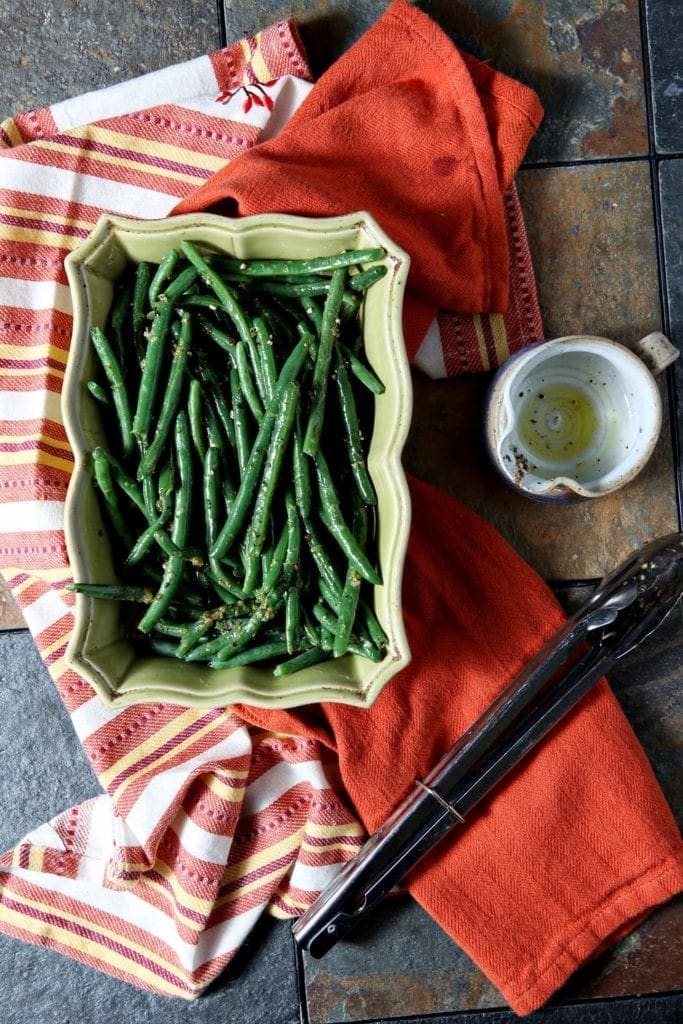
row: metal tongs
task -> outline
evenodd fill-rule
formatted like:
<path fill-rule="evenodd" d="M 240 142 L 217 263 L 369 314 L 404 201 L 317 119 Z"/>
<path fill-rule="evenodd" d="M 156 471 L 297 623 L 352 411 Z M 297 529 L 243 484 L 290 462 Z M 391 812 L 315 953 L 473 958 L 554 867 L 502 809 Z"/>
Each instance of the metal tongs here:
<path fill-rule="evenodd" d="M 551 639 L 422 780 L 416 780 L 415 787 L 353 859 L 347 863 L 307 911 L 292 926 L 297 945 L 319 959 L 344 936 L 454 827 L 465 824 L 465 817 L 618 660 L 638 646 L 668 615 L 683 592 L 683 532 L 656 540 L 634 554 L 601 582 L 589 600 Z"/>

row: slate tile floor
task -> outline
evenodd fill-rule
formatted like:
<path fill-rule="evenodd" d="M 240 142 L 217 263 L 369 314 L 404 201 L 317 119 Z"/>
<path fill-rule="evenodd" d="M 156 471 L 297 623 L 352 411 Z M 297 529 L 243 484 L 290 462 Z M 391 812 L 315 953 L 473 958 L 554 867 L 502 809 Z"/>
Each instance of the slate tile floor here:
<path fill-rule="evenodd" d="M 518 179 L 534 260 L 547 335 L 600 332 L 628 344 L 660 326 L 679 347 L 683 344 L 683 135 L 680 39 L 683 32 L 683 5 L 675 0 L 425 0 L 420 5 L 463 46 L 536 88 L 547 113 Z M 132 1021 L 339 1024 L 343 1021 L 415 1020 L 508 1023 L 498 992 L 417 906 L 399 897 L 320 963 L 295 956 L 287 922 L 262 922 L 233 968 L 192 1005 L 155 998 L 45 951 L 0 938 L 2 1023 Z M 319 73 L 369 27 L 387 6 L 387 0 L 317 0 L 313 3 L 221 0 L 197 0 L 173 6 L 157 0 L 109 5 L 83 0 L 21 6 L 0 0 L 0 21 L 6 57 L 0 87 L 0 118 L 195 56 L 286 16 L 297 19 L 315 72 Z M 488 516 L 572 607 L 590 592 L 589 583 L 631 547 L 680 526 L 683 365 L 679 364 L 660 382 L 669 412 L 657 452 L 641 477 L 616 497 L 552 514 L 507 492 L 485 463 L 477 422 L 486 378 L 431 383 L 416 377 L 416 418 L 405 458 L 409 466 Z M 57 811 L 96 792 L 98 787 L 15 604 L 0 586 L 0 848 Z M 668 994 L 680 987 L 681 909 L 675 902 L 657 912 L 630 937 L 577 974 L 550 1007 L 529 1019 L 540 1022 L 670 1021 L 680 1013 L 680 1000 Z M 680 609 L 648 644 L 626 661 L 611 680 L 676 813 L 683 812 L 676 783 L 675 709 L 683 659 Z"/>

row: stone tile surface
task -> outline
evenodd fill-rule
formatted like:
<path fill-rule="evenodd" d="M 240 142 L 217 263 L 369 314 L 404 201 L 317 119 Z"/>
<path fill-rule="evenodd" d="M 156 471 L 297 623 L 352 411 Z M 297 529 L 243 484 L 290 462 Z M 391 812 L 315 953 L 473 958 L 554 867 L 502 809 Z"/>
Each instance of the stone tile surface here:
<path fill-rule="evenodd" d="M 13 597 L 3 578 L 0 575 L 0 630 L 20 629 L 25 627 L 25 623 L 22 612 Z"/>
<path fill-rule="evenodd" d="M 386 900 L 382 907 L 320 961 L 304 956 L 307 1003 L 310 1024 L 328 1024 L 492 1008 L 503 1004 L 501 996 L 480 971 L 416 903 L 406 895 Z M 648 757 L 663 790 L 678 820 L 683 820 L 683 807 L 677 778 L 681 738 L 674 725 L 679 700 L 680 668 L 683 658 L 683 610 L 679 605 L 657 632 L 610 674 L 610 681 Z M 683 901 L 674 901 L 658 909 L 637 930 L 575 974 L 554 1002 L 626 996 L 632 993 L 677 991 L 680 986 L 680 961 L 683 938 Z M 592 589 L 584 586 L 559 595 L 565 607 L 574 609 L 586 600 Z"/>
<path fill-rule="evenodd" d="M 390 0 L 305 0 L 295 0 L 285 5 L 275 0 L 255 0 L 246 4 L 238 0 L 222 0 L 222 9 L 228 41 L 264 28 L 279 18 L 292 18 L 296 23 L 309 58 L 312 69 L 316 78 L 325 70 L 377 20 L 389 5 Z"/>
<path fill-rule="evenodd" d="M 683 159 L 661 161 L 658 169 L 665 265 L 665 275 L 671 340 L 683 351 Z M 679 480 L 683 490 L 683 359 L 679 358 L 670 373 L 676 383 L 678 438 L 678 452 Z"/>
<path fill-rule="evenodd" d="M 62 0 L 19 5 L 5 0 L 0 5 L 0 25 L 3 41 L 3 71 L 0 77 L 0 120 L 27 109 L 45 105 L 103 87 L 209 52 L 219 47 L 219 25 L 214 0 L 188 0 L 181 4 L 166 3 L 161 0 L 137 0 L 125 3 L 103 3 L 98 0 Z"/>
<path fill-rule="evenodd" d="M 421 0 L 416 4 L 428 13 L 459 45 L 536 89 L 547 113 L 544 122 L 527 156 L 536 162 L 643 154 L 647 152 L 647 129 L 643 83 L 638 0 L 479 0 Z M 248 4 L 223 0 L 223 10 L 229 39 L 265 26 L 277 17 L 292 16 L 297 20 L 316 75 L 323 71 L 368 28 L 388 6 L 388 0 L 316 0 L 283 5 L 271 0 L 261 0 Z"/>
<path fill-rule="evenodd" d="M 467 49 L 536 90 L 546 111 L 545 119 L 526 156 L 531 161 L 551 161 L 647 154 L 647 132 L 638 0 L 441 0 L 426 0 L 420 5 Z"/>
<path fill-rule="evenodd" d="M 444 487 L 493 522 L 524 557 L 546 578 L 576 579 L 600 576 L 633 548 L 659 535 L 678 528 L 667 380 L 659 381 L 666 419 L 653 457 L 637 479 L 618 492 L 594 501 L 550 508 L 511 492 L 492 470 L 482 441 L 480 423 L 489 377 L 473 380 L 415 381 L 415 414 L 405 459 L 410 470 Z M 520 194 L 525 214 L 546 334 L 548 338 L 581 333 L 603 335 L 627 345 L 661 326 L 656 242 L 649 168 L 645 162 L 631 161 L 608 164 L 525 170 L 519 176 Z M 681 277 L 676 275 L 676 252 L 680 261 L 680 204 L 677 200 L 675 165 L 660 167 L 672 207 L 666 236 L 670 244 L 674 303 Z"/>
<path fill-rule="evenodd" d="M 527 157 L 536 162 L 638 156 L 648 152 L 637 0 L 422 0 L 421 4 L 459 43 L 536 88 L 546 108 L 546 119 Z M 548 335 L 583 331 L 603 333 L 627 343 L 660 325 L 653 220 L 647 164 L 636 162 L 611 166 L 529 170 L 520 179 Z M 597 577 L 633 547 L 676 526 L 668 424 L 653 460 L 638 480 L 616 498 L 552 511 L 514 496 L 492 472 L 481 446 L 479 420 L 487 379 L 416 383 L 416 416 L 406 458 L 413 471 L 450 491 L 491 519 L 546 578 Z M 70 0 L 21 6 L 5 2 L 0 5 L 5 58 L 0 86 L 0 117 L 116 82 L 211 50 L 220 44 L 214 0 L 192 0 L 174 6 L 151 0 L 114 4 Z M 262 921 L 234 963 L 203 998 L 192 1004 L 150 996 L 48 951 L 0 937 L 4 1024 L 120 1020 L 167 1024 L 190 1020 L 232 1024 L 295 1024 L 300 1018 L 289 923 Z M 309 1024 L 423 1015 L 440 1024 L 443 1013 L 483 1009 L 490 1024 L 512 1024 L 498 993 L 420 908 L 406 898 L 397 898 L 324 961 L 305 963 Z M 99 791 L 31 637 L 22 631 L 0 634 L 0 748 L 4 778 L 0 791 L 0 850 L 64 807 Z M 671 1003 L 613 1003 L 587 1010 L 583 1000 L 636 992 L 667 991 L 681 983 L 675 943 L 682 930 L 680 908 L 671 905 L 658 911 L 631 936 L 578 974 L 558 999 L 579 1002 L 535 1015 L 543 1022 L 675 1020 Z M 679 614 L 613 675 L 613 684 L 673 807 L 681 814 L 674 721 L 683 652 Z M 320 73 L 376 20 L 390 0 L 294 0 L 289 5 L 270 0 L 218 0 L 228 42 L 286 16 L 299 22 L 315 74 Z M 650 0 L 648 22 L 658 150 L 669 153 L 680 147 L 679 123 L 672 112 L 679 94 L 672 20 L 680 12 L 675 0 Z M 680 343 L 683 319 L 681 235 L 681 163 L 667 160 L 659 168 L 673 338 Z M 0 630 L 19 624 L 13 609 L 0 618 Z M 588 590 L 580 587 L 571 598 L 580 601 Z M 683 389 L 683 369 L 672 371 Z"/>
<path fill-rule="evenodd" d="M 579 333 L 601 335 L 628 345 L 662 325 L 658 286 L 656 241 L 649 166 L 645 161 L 624 162 L 522 171 L 517 177 L 535 271 L 542 316 L 548 338 Z"/>
<path fill-rule="evenodd" d="M 681 40 L 683 36 L 683 5 L 677 0 L 644 0 L 652 92 L 653 121 L 656 151 L 660 153 L 681 153 L 683 149 L 683 65 L 681 61 Z"/>
<path fill-rule="evenodd" d="M 646 542 L 678 528 L 672 451 L 668 421 L 664 425 L 656 450 L 641 474 L 630 484 L 611 495 L 573 505 L 548 506 L 523 497 L 507 486 L 492 467 L 485 448 L 480 423 L 490 377 L 482 376 L 474 380 L 431 381 L 421 377 L 414 380 L 414 414 L 404 460 L 409 471 L 448 491 L 497 527 L 518 552 L 545 578 L 571 580 L 601 577 L 629 553 Z"/>
<path fill-rule="evenodd" d="M 180 1024 L 191 1020 L 199 1024 L 299 1024 L 299 1010 L 293 942 L 288 922 L 264 919 L 255 929 L 229 969 L 221 975 L 201 999 L 193 1003 L 151 995 L 45 949 L 24 944 L 0 934 L 3 1003 L 0 1012 L 1 1024 L 70 1024 L 77 1021 L 95 1024 L 111 1019 L 112 1007 L 116 1007 L 115 1020 L 140 1024 Z M 0 789 L 0 852 L 7 850 L 26 833 L 66 808 L 102 792 L 79 744 L 68 716 L 28 631 L 0 634 L 0 762 L 3 768 Z"/>

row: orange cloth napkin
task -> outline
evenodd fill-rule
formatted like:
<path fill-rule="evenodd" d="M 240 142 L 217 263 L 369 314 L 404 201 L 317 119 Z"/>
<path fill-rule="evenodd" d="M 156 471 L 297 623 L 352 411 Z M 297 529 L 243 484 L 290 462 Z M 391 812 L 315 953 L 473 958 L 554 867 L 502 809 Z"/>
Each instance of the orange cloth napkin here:
<path fill-rule="evenodd" d="M 447 838 L 409 875 L 409 891 L 486 973 L 516 1012 L 526 1014 L 544 1003 L 584 961 L 631 929 L 647 911 L 682 889 L 683 861 L 678 831 L 644 753 L 606 683 L 601 682 L 453 838 Z M 343 785 L 368 832 L 375 831 L 418 779 L 426 774 L 566 618 L 546 586 L 491 526 L 438 489 L 411 479 L 413 521 L 404 581 L 404 615 L 413 661 L 385 689 L 369 711 L 330 704 L 289 712 L 269 712 L 242 706 L 239 715 L 261 727 L 318 740 L 337 753 Z"/>
<path fill-rule="evenodd" d="M 503 198 L 543 114 L 536 93 L 458 50 L 432 20 L 403 0 L 399 0 L 319 81 L 279 136 L 238 157 L 182 201 L 173 212 L 182 213 L 213 207 L 230 216 L 274 212 L 327 217 L 362 209 L 372 213 L 390 237 L 412 255 L 404 319 L 408 354 L 413 359 L 437 308 L 467 313 L 505 312 L 509 297 L 508 249 Z"/>
<path fill-rule="evenodd" d="M 409 354 L 416 352 L 426 309 L 443 306 L 463 312 L 506 308 L 508 270 L 502 199 L 541 115 L 532 92 L 457 51 L 428 16 L 400 1 L 322 77 L 279 137 L 237 158 L 176 208 L 176 212 L 215 207 L 231 215 L 278 211 L 322 216 L 366 208 L 412 257 L 406 331 Z M 454 843 L 448 840 L 411 874 L 410 892 L 484 970 L 519 1014 L 536 1009 L 588 958 L 681 888 L 683 873 L 679 835 L 644 754 L 606 684 L 602 683 L 471 821 Z M 564 620 L 559 607 L 541 580 L 487 524 L 439 491 L 412 480 L 414 518 L 404 584 L 404 612 L 414 662 L 386 687 L 370 711 L 328 704 L 294 712 L 268 712 L 245 706 L 238 713 L 259 727 L 315 738 L 337 753 L 343 783 L 363 823 L 372 832 Z"/>

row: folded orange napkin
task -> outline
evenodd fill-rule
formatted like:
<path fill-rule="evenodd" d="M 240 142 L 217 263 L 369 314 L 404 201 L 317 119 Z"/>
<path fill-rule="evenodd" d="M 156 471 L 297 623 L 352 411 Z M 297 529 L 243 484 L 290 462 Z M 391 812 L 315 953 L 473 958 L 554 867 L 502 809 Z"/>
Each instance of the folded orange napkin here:
<path fill-rule="evenodd" d="M 230 215 L 276 212 L 320 216 L 366 210 L 373 214 L 390 237 L 412 255 L 405 315 L 408 355 L 413 359 L 438 308 L 465 313 L 504 313 L 509 302 L 509 269 L 504 196 L 543 114 L 536 93 L 458 50 L 432 20 L 404 0 L 399 0 L 321 79 L 279 135 L 239 157 L 180 202 L 174 212 L 189 212 L 211 207 Z"/>
<path fill-rule="evenodd" d="M 233 215 L 277 211 L 323 216 L 367 208 L 412 258 L 405 341 L 412 356 L 437 305 L 465 312 L 505 309 L 508 274 L 502 199 L 539 119 L 541 110 L 534 93 L 458 52 L 429 17 L 401 0 L 322 78 L 278 138 L 239 157 L 181 203 L 175 212 L 214 207 Z M 681 848 L 677 831 L 642 750 L 606 684 L 602 683 L 476 816 L 455 842 L 446 841 L 411 877 L 409 891 L 489 975 L 516 1012 L 527 1013 L 542 1004 L 579 965 L 682 887 Z M 268 712 L 241 706 L 238 714 L 259 727 L 312 738 L 337 753 L 343 784 L 366 828 L 375 830 L 399 801 L 455 741 L 564 619 L 547 587 L 488 525 L 439 491 L 412 480 L 414 518 L 404 585 L 404 612 L 414 662 L 386 687 L 370 711 L 330 705 L 290 712 Z"/>

